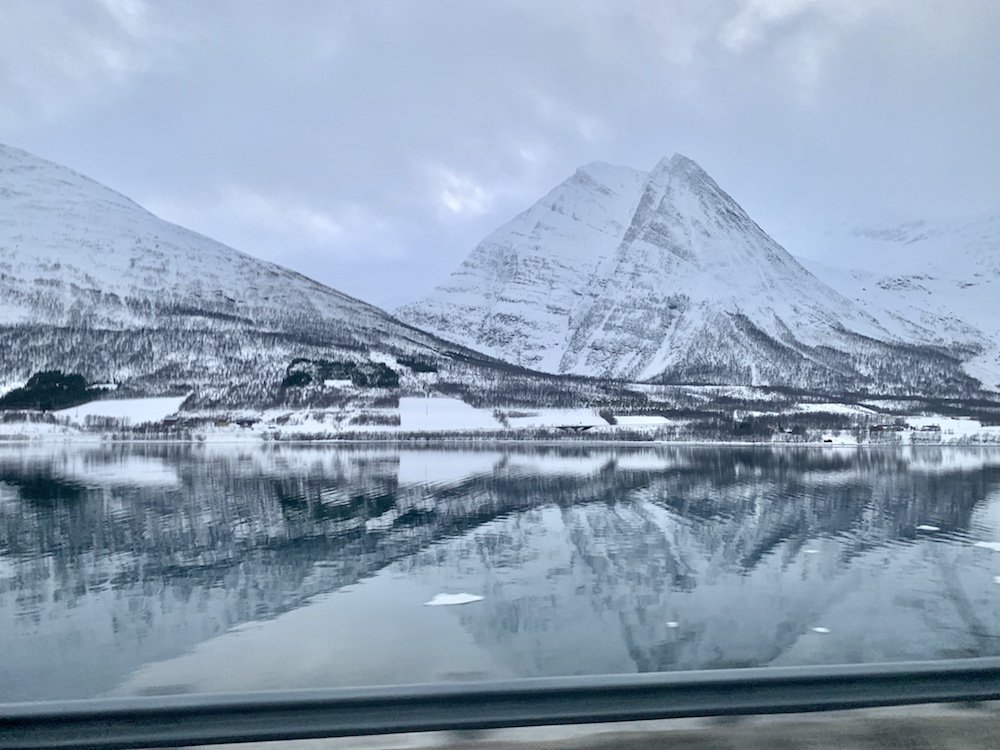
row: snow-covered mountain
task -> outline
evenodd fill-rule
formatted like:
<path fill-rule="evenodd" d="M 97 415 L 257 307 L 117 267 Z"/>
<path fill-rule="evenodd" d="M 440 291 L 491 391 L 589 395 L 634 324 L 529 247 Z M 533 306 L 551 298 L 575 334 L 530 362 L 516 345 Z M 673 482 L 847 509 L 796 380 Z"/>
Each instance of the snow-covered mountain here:
<path fill-rule="evenodd" d="M 130 393 L 196 392 L 191 405 L 262 405 L 289 398 L 278 387 L 295 358 L 428 364 L 439 370 L 438 384 L 488 405 L 501 401 L 573 405 L 597 385 L 514 369 L 477 352 L 550 373 L 672 381 L 787 385 L 830 390 L 920 391 L 929 394 L 968 394 L 976 387 L 957 362 L 985 351 L 987 321 L 955 324 L 960 335 L 929 335 L 946 328 L 902 310 L 881 318 L 819 281 L 766 235 L 696 164 L 680 156 L 662 160 L 650 173 L 591 163 L 481 244 L 451 278 L 428 299 L 402 309 L 404 321 L 282 267 L 259 260 L 154 216 L 127 198 L 71 170 L 16 149 L 0 145 L 0 388 L 23 382 L 46 368 L 80 373 L 90 381 L 122 383 Z M 986 264 L 983 288 L 992 290 L 997 267 Z M 419 390 L 426 386 L 415 364 L 410 378 Z"/>
<path fill-rule="evenodd" d="M 915 345 L 902 324 L 885 325 L 863 308 L 816 278 L 771 238 L 693 160 L 677 155 L 662 160 L 649 172 L 600 163 L 586 165 L 534 205 L 486 238 L 450 277 L 425 298 L 400 308 L 398 316 L 414 325 L 517 364 L 550 372 L 657 381 L 757 384 L 836 389 L 920 390 L 940 393 L 968 390 L 972 384 L 947 346 Z"/>
<path fill-rule="evenodd" d="M 116 192 L 67 168 L 0 144 L 0 357 L 0 382 L 23 382 L 33 372 L 49 368 L 82 373 L 92 381 L 132 383 L 147 391 L 211 385 L 220 394 L 229 390 L 236 400 L 257 401 L 280 380 L 292 357 L 359 358 L 370 354 L 419 356 L 439 362 L 451 351 L 468 360 L 477 356 L 406 325 L 383 311 L 277 265 L 258 260 L 184 228 L 165 222 Z"/>
<path fill-rule="evenodd" d="M 881 321 L 907 321 L 918 326 L 907 331 L 916 340 L 948 345 L 968 351 L 967 371 L 991 386 L 1000 388 L 1000 213 L 941 221 L 915 221 L 883 227 L 843 226 L 826 234 L 811 251 L 813 255 L 827 259 L 823 262 L 801 259 L 812 272 L 846 296 L 878 314 Z"/>

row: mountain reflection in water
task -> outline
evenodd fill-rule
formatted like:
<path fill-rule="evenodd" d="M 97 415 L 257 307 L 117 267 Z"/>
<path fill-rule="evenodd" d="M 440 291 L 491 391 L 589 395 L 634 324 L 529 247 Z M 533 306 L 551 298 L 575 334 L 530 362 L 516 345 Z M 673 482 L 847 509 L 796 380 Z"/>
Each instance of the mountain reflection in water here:
<path fill-rule="evenodd" d="M 1000 555 L 973 542 L 1000 541 L 1000 451 L 931 447 L 897 450 L 742 447 L 424 449 L 149 445 L 86 447 L 8 445 L 0 448 L 0 692 L 6 701 L 126 694 L 381 684 L 530 676 L 1000 655 Z M 423 607 L 436 593 L 482 594 L 483 601 L 456 607 Z"/>

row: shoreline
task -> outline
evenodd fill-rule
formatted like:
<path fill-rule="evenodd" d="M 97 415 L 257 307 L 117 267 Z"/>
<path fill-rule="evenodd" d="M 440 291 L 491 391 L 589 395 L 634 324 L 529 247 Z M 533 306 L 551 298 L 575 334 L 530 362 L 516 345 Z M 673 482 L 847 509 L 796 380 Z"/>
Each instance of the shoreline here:
<path fill-rule="evenodd" d="M 217 445 L 250 447 L 309 446 L 329 447 L 339 445 L 370 446 L 434 447 L 467 446 L 483 447 L 521 445 L 570 448 L 623 446 L 636 448 L 647 447 L 711 447 L 715 446 L 755 448 L 819 448 L 843 450 L 872 449 L 935 448 L 1000 449 L 1000 442 L 930 442 L 926 441 L 901 443 L 832 443 L 820 441 L 785 442 L 722 440 L 644 440 L 607 438 L 583 440 L 568 438 L 484 438 L 460 437 L 452 439 L 439 437 L 427 438 L 422 437 L 377 439 L 373 438 L 310 438 L 269 440 L 255 439 L 215 439 L 207 440 L 163 438 L 142 439 L 109 437 L 105 435 L 79 434 L 80 435 L 9 437 L 0 436 L 0 446 L 29 445 L 138 445 L 150 444 L 201 446 Z"/>

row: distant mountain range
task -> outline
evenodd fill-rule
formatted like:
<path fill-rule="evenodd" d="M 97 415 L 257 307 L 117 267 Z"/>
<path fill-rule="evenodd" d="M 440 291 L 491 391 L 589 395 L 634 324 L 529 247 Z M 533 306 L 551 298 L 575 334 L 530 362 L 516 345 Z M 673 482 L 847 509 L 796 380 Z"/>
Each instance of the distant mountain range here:
<path fill-rule="evenodd" d="M 1000 213 L 933 222 L 922 220 L 880 227 L 840 227 L 821 238 L 815 251 L 835 262 L 802 261 L 814 274 L 847 297 L 866 307 L 888 326 L 903 323 L 903 329 L 916 327 L 923 341 L 971 353 L 964 358 L 967 371 L 991 387 L 1000 389 Z"/>
<path fill-rule="evenodd" d="M 479 244 L 453 274 L 425 298 L 399 309 L 397 315 L 411 324 L 508 361 L 549 372 L 647 381 L 785 386 L 836 391 L 899 388 L 953 393 L 974 387 L 960 364 L 980 352 L 968 338 L 926 337 L 927 321 L 884 320 L 877 312 L 825 284 L 774 241 L 694 161 L 679 155 L 663 159 L 649 173 L 601 163 L 589 164 Z"/>
<path fill-rule="evenodd" d="M 847 272 L 799 262 L 775 242 L 694 162 L 680 155 L 660 161 L 649 173 L 595 162 L 584 167 L 527 210 L 486 238 L 431 296 L 401 308 L 396 317 L 287 269 L 259 260 L 154 216 L 127 198 L 71 170 L 10 147 L 0 147 L 0 387 L 23 383 L 35 372 L 55 369 L 82 374 L 89 382 L 118 383 L 123 394 L 194 393 L 188 408 L 324 404 L 342 398 L 319 387 L 291 399 L 285 385 L 315 382 L 319 373 L 385 365 L 400 372 L 400 392 L 446 392 L 487 405 L 506 388 L 519 388 L 519 402 L 594 402 L 594 393 L 610 393 L 606 380 L 780 386 L 838 393 L 859 391 L 968 397 L 984 382 L 1000 383 L 1000 324 L 986 309 L 998 286 L 997 221 L 935 229 L 911 225 L 894 234 L 850 233 L 850 239 L 888 246 L 884 270 Z M 892 253 L 916 244 L 936 270 L 896 262 Z M 964 247 L 962 264 L 940 260 L 956 242 Z M 892 276 L 885 268 L 914 269 Z"/>

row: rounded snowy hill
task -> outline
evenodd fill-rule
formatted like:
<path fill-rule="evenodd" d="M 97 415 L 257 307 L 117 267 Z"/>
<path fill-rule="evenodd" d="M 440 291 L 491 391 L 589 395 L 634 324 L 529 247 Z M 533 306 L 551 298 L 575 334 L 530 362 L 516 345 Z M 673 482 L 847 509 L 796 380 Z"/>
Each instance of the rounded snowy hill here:
<path fill-rule="evenodd" d="M 255 400 L 267 383 L 278 382 L 291 359 L 298 356 L 363 356 L 365 352 L 419 355 L 436 361 L 449 351 L 475 356 L 404 324 L 379 309 L 277 265 L 256 259 L 191 231 L 159 219 L 124 196 L 69 169 L 14 148 L 0 145 L 0 345 L 4 350 L 0 382 L 23 381 L 33 372 L 50 368 L 82 373 L 92 381 L 142 383 L 147 391 L 212 383 L 219 392 L 236 389 L 235 399 Z"/>
<path fill-rule="evenodd" d="M 124 196 L 66 168 L 0 144 L 0 266 L 4 293 L 0 305 L 0 319 L 5 325 L 43 321 L 51 325 L 78 326 L 84 317 L 89 325 L 132 328 L 210 318 L 265 324 L 270 330 L 306 334 L 346 343 L 363 330 L 366 339 L 407 338 L 415 334 L 376 308 L 284 268 L 247 255 L 184 228 L 162 221 Z"/>
<path fill-rule="evenodd" d="M 862 388 L 951 392 L 975 389 L 975 383 L 962 371 L 957 356 L 945 347 L 920 347 L 896 327 L 890 330 L 868 312 L 815 277 L 761 229 L 696 163 L 681 155 L 663 159 L 649 173 L 600 163 L 587 165 L 477 246 L 458 269 L 428 296 L 396 311 L 400 318 L 429 331 L 515 363 L 549 372 L 655 381 L 753 384 L 848 390 Z"/>

